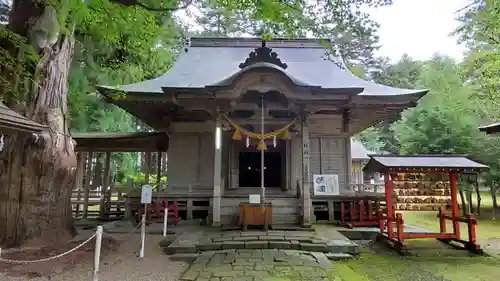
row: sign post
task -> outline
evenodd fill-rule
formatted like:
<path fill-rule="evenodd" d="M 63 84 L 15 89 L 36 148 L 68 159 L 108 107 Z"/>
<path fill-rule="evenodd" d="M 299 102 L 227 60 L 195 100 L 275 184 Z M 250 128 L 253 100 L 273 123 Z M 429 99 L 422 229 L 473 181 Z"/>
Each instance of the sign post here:
<path fill-rule="evenodd" d="M 144 213 L 142 217 L 141 226 L 141 241 L 140 258 L 142 259 L 144 256 L 145 241 L 146 229 L 146 223 L 147 205 L 152 202 L 152 193 L 153 187 L 147 184 L 142 186 L 141 195 L 141 204 L 144 204 Z"/>

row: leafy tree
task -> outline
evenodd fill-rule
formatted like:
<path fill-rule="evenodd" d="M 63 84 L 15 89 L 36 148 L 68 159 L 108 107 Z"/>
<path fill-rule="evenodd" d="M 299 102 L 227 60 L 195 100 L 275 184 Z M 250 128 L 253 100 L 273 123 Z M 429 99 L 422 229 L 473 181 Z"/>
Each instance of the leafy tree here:
<path fill-rule="evenodd" d="M 172 38 L 172 29 L 164 28 L 171 18 L 168 12 L 152 13 L 138 7 L 124 5 L 119 6 L 104 0 L 14 0 L 8 26 L 0 26 L 0 59 L 3 63 L 0 69 L 0 96 L 6 104 L 30 119 L 49 126 L 50 130 L 37 137 L 16 134 L 10 135 L 1 154 L 0 196 L 4 198 L 0 212 L 0 244 L 18 245 L 28 242 L 49 243 L 69 238 L 74 234 L 70 201 L 71 190 L 74 182 L 76 159 L 69 129 L 69 113 L 78 116 L 80 108 L 88 106 L 86 99 L 78 94 L 91 94 L 93 89 L 68 84 L 69 77 L 81 82 L 76 76 L 91 78 L 87 84 L 112 81 L 119 83 L 157 76 L 155 70 L 162 68 L 155 63 L 167 64 L 156 56 L 167 49 L 171 52 L 171 45 L 160 39 Z M 279 27 L 291 34 L 301 26 L 303 12 L 308 3 L 301 1 L 266 1 L 220 0 L 216 2 L 230 12 L 245 12 L 254 20 Z M 333 15 L 348 17 L 357 11 L 361 3 L 370 5 L 389 2 L 385 0 L 347 0 L 343 1 L 328 1 L 321 4 L 341 12 Z M 179 7 L 176 0 L 152 1 L 141 3 L 142 7 L 153 4 L 170 11 Z M 87 117 L 79 116 L 72 121 L 80 127 Z M 68 108 L 68 98 L 79 96 L 79 101 Z M 81 72 L 73 71 L 76 63 L 81 65 Z M 98 65 L 96 74 L 87 71 Z M 127 4 L 134 2 L 113 0 Z M 151 71 L 144 70 L 149 63 Z M 92 112 L 84 110 L 88 115 Z"/>
<path fill-rule="evenodd" d="M 405 53 L 398 62 L 392 64 L 386 59 L 381 62 L 381 70 L 373 72 L 371 76 L 374 82 L 394 87 L 412 89 L 417 88 L 417 82 L 422 72 L 422 63 L 412 59 Z M 392 121 L 388 120 L 380 123 L 360 133 L 360 138 L 365 144 L 367 148 L 377 152 L 382 152 L 394 154 L 400 154 L 400 145 L 399 140 L 395 137 L 393 129 L 391 127 Z"/>
<path fill-rule="evenodd" d="M 500 22 L 497 17 L 500 13 L 500 2 L 495 0 L 474 0 L 462 10 L 460 19 L 462 23 L 455 33 L 461 36 L 461 40 L 467 43 L 470 49 L 466 56 L 462 65 L 462 73 L 468 85 L 472 91 L 472 100 L 476 102 L 477 106 L 477 116 L 482 120 L 481 124 L 500 120 L 500 79 L 499 75 L 500 69 Z M 491 167 L 484 177 L 487 185 L 491 187 L 491 192 L 495 208 L 497 207 L 496 193 L 500 188 L 500 139 L 497 135 L 490 137 L 486 137 L 481 143 L 481 148 L 476 151 L 479 157 Z"/>
<path fill-rule="evenodd" d="M 468 88 L 463 85 L 458 66 L 452 59 L 445 57 L 435 57 L 430 61 L 426 63 L 416 85 L 422 88 L 427 88 L 431 91 L 420 100 L 418 107 L 404 112 L 402 120 L 393 125 L 396 136 L 401 145 L 401 152 L 407 154 L 438 154 L 442 153 L 467 154 L 474 152 L 475 142 L 479 136 L 477 129 L 477 120 L 473 116 L 474 109 L 468 100 L 471 93 Z"/>

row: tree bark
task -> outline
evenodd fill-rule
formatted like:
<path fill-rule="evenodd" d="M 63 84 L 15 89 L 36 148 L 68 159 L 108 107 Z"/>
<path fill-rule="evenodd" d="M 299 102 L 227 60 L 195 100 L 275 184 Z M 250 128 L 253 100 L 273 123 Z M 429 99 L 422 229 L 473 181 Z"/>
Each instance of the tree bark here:
<path fill-rule="evenodd" d="M 472 202 L 473 201 L 472 198 L 472 191 L 468 190 L 466 191 L 467 207 L 467 213 L 471 213 L 470 214 L 474 213 L 474 208 Z"/>
<path fill-rule="evenodd" d="M 53 46 L 40 51 L 40 60 L 36 68 L 39 72 L 33 71 L 34 86 L 30 88 L 26 104 L 26 116 L 39 123 L 48 125 L 49 130 L 39 135 L 14 134 L 9 137 L 4 150 L 0 155 L 0 210 L 0 244 L 5 246 L 36 245 L 51 244 L 72 238 L 75 233 L 70 202 L 72 189 L 75 181 L 76 157 L 68 128 L 67 115 L 68 74 L 74 50 L 74 40 L 72 35 L 61 36 Z M 9 28 L 18 34 L 27 37 L 33 19 L 42 13 L 44 6 L 43 2 L 32 0 L 14 0 Z"/>
<path fill-rule="evenodd" d="M 467 214 L 467 207 L 465 199 L 464 192 L 461 190 L 459 190 L 459 194 L 461 201 L 461 208 L 463 216 L 466 216 Z"/>
<path fill-rule="evenodd" d="M 491 197 L 492 197 L 493 207 L 494 209 L 498 208 L 497 196 L 496 195 L 498 188 L 495 184 L 493 184 L 490 189 Z"/>
<path fill-rule="evenodd" d="M 479 183 L 476 181 L 475 185 L 476 197 L 476 206 L 477 204 L 476 213 L 477 215 L 481 215 L 481 202 L 482 200 L 479 187 Z"/>

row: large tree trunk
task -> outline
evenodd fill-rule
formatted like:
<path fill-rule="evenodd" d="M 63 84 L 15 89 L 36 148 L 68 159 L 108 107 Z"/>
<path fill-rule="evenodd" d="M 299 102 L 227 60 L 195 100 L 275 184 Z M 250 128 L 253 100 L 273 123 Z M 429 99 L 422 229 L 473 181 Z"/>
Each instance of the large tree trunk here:
<path fill-rule="evenodd" d="M 17 134 L 10 137 L 1 155 L 0 170 L 0 196 L 1 200 L 0 211 L 0 244 L 11 246 L 48 244 L 71 238 L 75 233 L 70 202 L 72 188 L 75 180 L 76 158 L 71 137 L 69 135 L 67 116 L 68 73 L 74 50 L 74 40 L 71 34 L 60 37 L 54 45 L 40 51 L 40 58 L 33 77 L 35 82 L 26 101 L 27 117 L 37 122 L 48 125 L 49 131 L 37 136 Z M 34 18 L 38 17 L 44 10 L 43 2 L 32 0 L 14 0 L 9 28 L 21 36 L 27 37 Z"/>

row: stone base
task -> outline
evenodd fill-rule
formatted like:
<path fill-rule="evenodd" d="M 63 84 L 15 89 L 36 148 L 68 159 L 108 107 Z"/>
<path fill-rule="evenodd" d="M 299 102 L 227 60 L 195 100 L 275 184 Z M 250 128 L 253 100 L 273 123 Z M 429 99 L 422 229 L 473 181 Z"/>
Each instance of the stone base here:
<path fill-rule="evenodd" d="M 166 254 L 185 253 L 198 253 L 208 251 L 243 249 L 285 249 L 327 253 L 344 253 L 354 255 L 359 254 L 359 246 L 347 239 L 330 240 L 317 236 L 315 232 L 307 231 L 228 231 L 226 232 L 210 232 L 197 235 L 194 233 L 188 233 L 180 236 L 172 243 L 165 248 Z"/>

